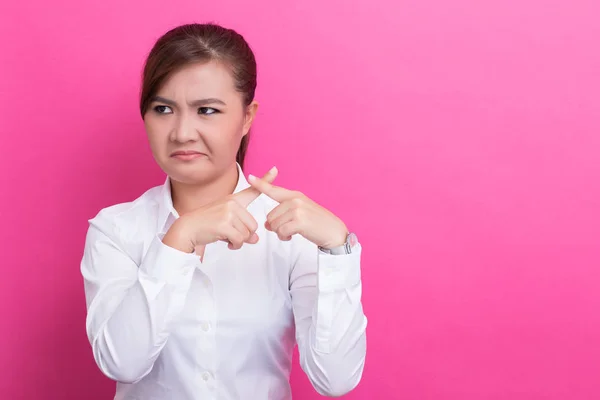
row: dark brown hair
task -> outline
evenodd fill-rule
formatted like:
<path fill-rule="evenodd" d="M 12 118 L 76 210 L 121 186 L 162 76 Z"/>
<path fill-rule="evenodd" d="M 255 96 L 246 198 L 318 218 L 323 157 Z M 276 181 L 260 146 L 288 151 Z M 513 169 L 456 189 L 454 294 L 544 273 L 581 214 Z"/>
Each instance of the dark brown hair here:
<path fill-rule="evenodd" d="M 143 119 L 151 101 L 167 78 L 176 70 L 191 63 L 215 61 L 221 62 L 229 68 L 234 79 L 236 88 L 243 96 L 244 105 L 248 106 L 254 99 L 257 80 L 257 70 L 254 54 L 243 36 L 233 30 L 213 24 L 187 24 L 172 29 L 159 38 L 151 50 L 145 63 L 143 74 L 140 101 L 140 110 Z M 243 137 L 236 156 L 236 161 L 243 167 L 249 140 L 249 133 Z"/>

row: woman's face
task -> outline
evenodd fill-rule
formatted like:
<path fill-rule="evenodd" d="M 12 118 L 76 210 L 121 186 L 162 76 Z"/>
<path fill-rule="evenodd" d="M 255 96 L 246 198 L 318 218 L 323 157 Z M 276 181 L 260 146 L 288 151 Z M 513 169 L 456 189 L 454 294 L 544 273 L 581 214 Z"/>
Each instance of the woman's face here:
<path fill-rule="evenodd" d="M 243 96 L 235 88 L 233 77 L 225 66 L 216 62 L 209 63 L 188 65 L 174 72 L 164 83 L 150 103 L 149 107 L 144 117 L 145 126 L 153 156 L 163 171 L 175 181 L 188 184 L 196 184 L 210 181 L 221 175 L 234 164 L 241 139 L 248 133 L 258 105 L 254 102 L 246 108 L 243 103 Z"/>

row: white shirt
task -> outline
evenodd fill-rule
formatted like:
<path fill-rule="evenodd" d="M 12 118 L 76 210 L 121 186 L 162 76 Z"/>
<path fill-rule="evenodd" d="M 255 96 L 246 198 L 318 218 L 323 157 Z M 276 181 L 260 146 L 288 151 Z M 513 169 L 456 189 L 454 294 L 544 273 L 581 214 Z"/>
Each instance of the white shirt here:
<path fill-rule="evenodd" d="M 117 381 L 116 400 L 184 400 L 229 399 L 276 400 L 291 399 L 289 380 L 294 345 L 298 344 L 301 366 L 316 390 L 323 395 L 341 395 L 353 389 L 361 379 L 366 353 L 366 319 L 361 306 L 360 245 L 349 255 L 332 255 L 321 253 L 315 245 L 297 234 L 290 242 L 279 241 L 277 235 L 264 229 L 265 217 L 278 203 L 263 194 L 247 207 L 258 223 L 259 242 L 254 245 L 246 244 L 239 250 L 230 250 L 224 241 L 206 245 L 203 261 L 197 255 L 181 252 L 162 243 L 162 238 L 178 215 L 172 204 L 169 178 L 165 184 L 151 189 L 134 201 L 105 208 L 90 220 L 81 267 L 84 280 L 87 308 L 86 329 L 96 363 L 105 375 Z M 249 186 L 238 164 L 239 178 L 235 193 Z"/>

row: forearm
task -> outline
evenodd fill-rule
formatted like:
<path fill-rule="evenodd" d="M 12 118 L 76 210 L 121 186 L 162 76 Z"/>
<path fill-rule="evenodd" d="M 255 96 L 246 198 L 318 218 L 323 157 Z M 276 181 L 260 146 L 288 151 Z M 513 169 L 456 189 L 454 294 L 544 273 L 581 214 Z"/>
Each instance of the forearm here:
<path fill-rule="evenodd" d="M 95 297 L 89 307 L 87 321 L 87 330 L 97 364 L 106 375 L 117 381 L 132 382 L 139 380 L 149 372 L 168 339 L 171 328 L 184 306 L 187 292 L 190 286 L 193 274 L 195 257 L 191 255 L 185 255 L 161 243 L 153 243 L 139 269 L 136 281 L 116 280 L 108 284 Z"/>
<path fill-rule="evenodd" d="M 349 392 L 357 386 L 361 379 L 365 361 L 366 351 L 366 329 L 367 321 L 360 304 L 354 305 L 338 298 L 336 309 L 332 312 L 333 318 L 330 323 L 321 324 L 319 319 L 328 319 L 324 316 L 319 317 L 319 311 L 315 310 L 313 321 L 309 328 L 300 361 L 303 369 L 318 392 L 323 395 L 330 396 L 340 396 Z"/>
<path fill-rule="evenodd" d="M 318 289 L 312 293 L 317 299 L 311 303 L 310 317 L 299 325 L 305 332 L 299 332 L 299 343 L 302 367 L 317 391 L 323 395 L 340 396 L 352 390 L 360 381 L 364 367 L 366 352 L 366 332 L 367 320 L 363 312 L 361 301 L 362 284 L 360 278 L 360 253 L 346 256 L 319 256 Z"/>

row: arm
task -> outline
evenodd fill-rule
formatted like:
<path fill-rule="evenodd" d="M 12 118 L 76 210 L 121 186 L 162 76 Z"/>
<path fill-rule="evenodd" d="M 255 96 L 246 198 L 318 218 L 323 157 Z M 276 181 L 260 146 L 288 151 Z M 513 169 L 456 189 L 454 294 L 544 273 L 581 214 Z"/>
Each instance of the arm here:
<path fill-rule="evenodd" d="M 362 310 L 361 299 L 360 260 L 361 254 L 360 244 L 350 255 L 330 255 L 319 252 L 317 246 L 300 236 L 294 236 L 292 243 L 292 256 L 294 261 L 291 274 L 290 285 L 296 328 L 296 337 L 299 349 L 301 367 L 307 375 L 313 386 L 320 394 L 328 396 L 340 396 L 347 393 L 357 386 L 361 378 L 364 366 L 366 353 L 366 330 L 367 320 Z"/>
<path fill-rule="evenodd" d="M 200 263 L 199 257 L 193 253 L 196 246 L 209 244 L 219 240 L 227 241 L 231 249 L 239 249 L 245 242 L 256 243 L 256 222 L 246 208 L 261 193 L 251 187 L 207 205 L 177 219 L 165 235 L 156 235 L 139 265 L 128 253 L 133 251 L 124 247 L 116 226 L 101 217 L 92 220 L 87 235 L 81 269 L 85 284 L 86 301 L 88 310 L 86 328 L 96 361 L 101 370 L 112 379 L 130 383 L 139 381 L 150 372 L 155 362 L 166 343 L 175 320 L 183 309 L 195 269 Z M 275 168 L 263 175 L 264 182 L 272 182 L 278 174 Z"/>
<path fill-rule="evenodd" d="M 290 289 L 296 328 L 296 337 L 299 348 L 301 366 L 317 391 L 321 394 L 331 396 L 340 396 L 352 390 L 360 381 L 364 367 L 366 351 L 366 329 L 367 321 L 362 309 L 361 300 L 360 260 L 361 248 L 358 244 L 351 254 L 339 255 L 321 254 L 317 246 L 330 249 L 344 244 L 348 237 L 348 229 L 341 219 L 300 192 L 279 187 L 250 175 L 249 180 L 252 186 L 278 203 L 267 215 L 266 229 L 277 234 L 280 240 L 292 241 L 291 250 L 292 263 L 290 277 Z"/>
<path fill-rule="evenodd" d="M 96 363 L 105 375 L 115 380 L 130 383 L 138 381 L 150 372 L 154 363 L 168 339 L 170 330 L 177 316 L 183 308 L 186 294 L 189 289 L 195 266 L 200 262 L 197 256 L 179 251 L 164 244 L 161 235 L 156 236 L 139 265 L 127 254 L 113 226 L 105 223 L 92 221 L 87 234 L 81 270 L 84 279 L 87 310 L 86 329 Z"/>

